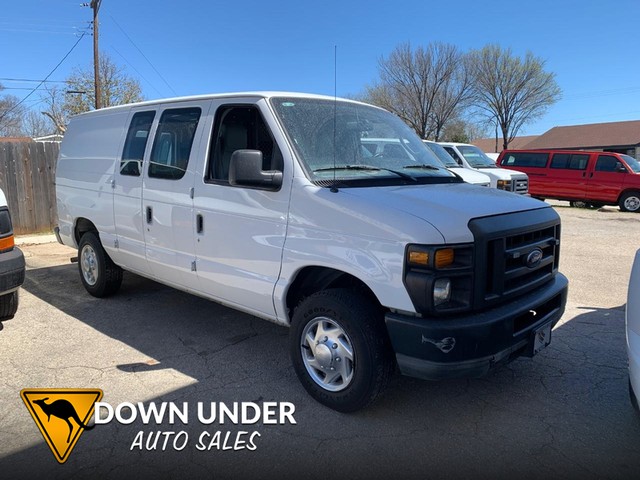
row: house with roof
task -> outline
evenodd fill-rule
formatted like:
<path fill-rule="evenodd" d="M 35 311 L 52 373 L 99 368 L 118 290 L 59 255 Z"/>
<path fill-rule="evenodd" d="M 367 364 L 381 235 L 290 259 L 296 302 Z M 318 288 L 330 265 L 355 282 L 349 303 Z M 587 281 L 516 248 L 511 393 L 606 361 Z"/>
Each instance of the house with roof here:
<path fill-rule="evenodd" d="M 602 151 L 621 153 L 640 159 L 640 120 L 554 127 L 541 135 L 517 137 L 510 143 L 509 148 L 516 149 L 568 149 Z M 495 152 L 495 138 L 474 140 L 472 143 L 486 152 Z M 502 151 L 502 140 L 499 139 L 498 151 Z"/>

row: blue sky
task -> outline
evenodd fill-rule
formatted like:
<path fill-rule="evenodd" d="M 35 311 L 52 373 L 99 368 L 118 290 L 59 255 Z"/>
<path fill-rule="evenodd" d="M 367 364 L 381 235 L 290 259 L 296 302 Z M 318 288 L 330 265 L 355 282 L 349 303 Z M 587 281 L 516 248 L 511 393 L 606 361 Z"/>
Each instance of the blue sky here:
<path fill-rule="evenodd" d="M 543 118 L 526 127 L 520 134 L 539 134 L 554 126 L 640 119 L 640 41 L 636 28 L 640 15 L 640 0 L 589 1 L 541 0 L 535 2 L 493 1 L 487 2 L 467 1 L 449 2 L 422 0 L 369 1 L 353 0 L 310 2 L 304 0 L 254 1 L 143 1 L 103 0 L 100 12 L 100 47 L 130 74 L 139 78 L 147 99 L 196 94 L 251 90 L 289 90 L 333 95 L 334 87 L 334 46 L 337 46 L 337 94 L 342 96 L 359 93 L 377 78 L 378 59 L 389 54 L 397 45 L 409 41 L 414 47 L 436 41 L 454 44 L 464 51 L 495 42 L 521 56 L 528 50 L 545 60 L 547 70 L 555 73 L 564 96 Z M 80 6 L 81 0 L 22 0 L 3 3 L 0 22 L 0 82 L 9 89 L 3 92 L 23 97 L 38 84 L 5 79 L 43 79 L 76 43 L 78 32 L 88 27 L 92 9 Z M 87 35 L 49 79 L 63 81 L 74 67 L 90 67 L 92 60 L 92 38 Z M 32 106 L 38 100 L 35 93 L 25 103 Z"/>

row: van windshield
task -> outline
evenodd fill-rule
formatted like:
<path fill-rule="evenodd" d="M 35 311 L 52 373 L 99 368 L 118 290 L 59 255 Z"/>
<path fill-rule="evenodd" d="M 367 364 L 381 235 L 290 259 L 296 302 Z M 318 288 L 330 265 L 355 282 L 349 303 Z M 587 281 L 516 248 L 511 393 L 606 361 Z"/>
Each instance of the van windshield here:
<path fill-rule="evenodd" d="M 640 173 L 640 162 L 636 159 L 630 156 L 626 155 L 621 155 L 621 156 L 634 173 Z"/>
<path fill-rule="evenodd" d="M 427 143 L 425 140 L 425 144 L 436 156 L 447 168 L 460 168 L 460 166 L 446 150 L 440 145 L 436 143 Z"/>
<path fill-rule="evenodd" d="M 497 168 L 496 163 L 492 160 L 481 150 L 478 147 L 469 145 L 458 145 L 457 148 L 467 161 L 473 168 Z"/>
<path fill-rule="evenodd" d="M 381 109 L 357 103 L 337 100 L 290 97 L 276 97 L 271 99 L 271 104 L 310 180 L 321 186 L 329 186 L 338 183 L 343 186 L 362 186 L 437 183 L 457 183 L 462 181 L 447 170 L 408 126 L 397 117 Z"/>

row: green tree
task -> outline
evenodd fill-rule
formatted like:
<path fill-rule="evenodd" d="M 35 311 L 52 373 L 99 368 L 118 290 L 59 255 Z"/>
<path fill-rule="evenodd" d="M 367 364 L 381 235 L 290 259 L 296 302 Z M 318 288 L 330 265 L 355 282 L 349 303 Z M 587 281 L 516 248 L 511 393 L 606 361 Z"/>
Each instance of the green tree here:
<path fill-rule="evenodd" d="M 522 59 L 513 55 L 511 49 L 503 49 L 497 45 L 488 45 L 480 50 L 471 52 L 469 63 L 473 82 L 474 104 L 481 116 L 498 127 L 502 134 L 504 149 L 508 148 L 509 143 L 515 138 L 522 127 L 543 115 L 549 107 L 561 98 L 561 90 L 555 80 L 555 75 L 544 70 L 545 62 L 528 51 Z"/>

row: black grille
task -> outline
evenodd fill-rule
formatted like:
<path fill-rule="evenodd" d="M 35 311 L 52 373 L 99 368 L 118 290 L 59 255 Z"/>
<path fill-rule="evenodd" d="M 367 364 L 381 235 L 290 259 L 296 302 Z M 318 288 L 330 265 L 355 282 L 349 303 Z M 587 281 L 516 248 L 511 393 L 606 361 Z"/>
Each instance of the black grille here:
<path fill-rule="evenodd" d="M 469 225 L 475 236 L 477 252 L 475 265 L 476 281 L 474 288 L 474 306 L 479 309 L 502 302 L 537 288 L 553 278 L 558 269 L 560 237 L 560 220 L 551 207 L 538 210 L 472 220 Z"/>

